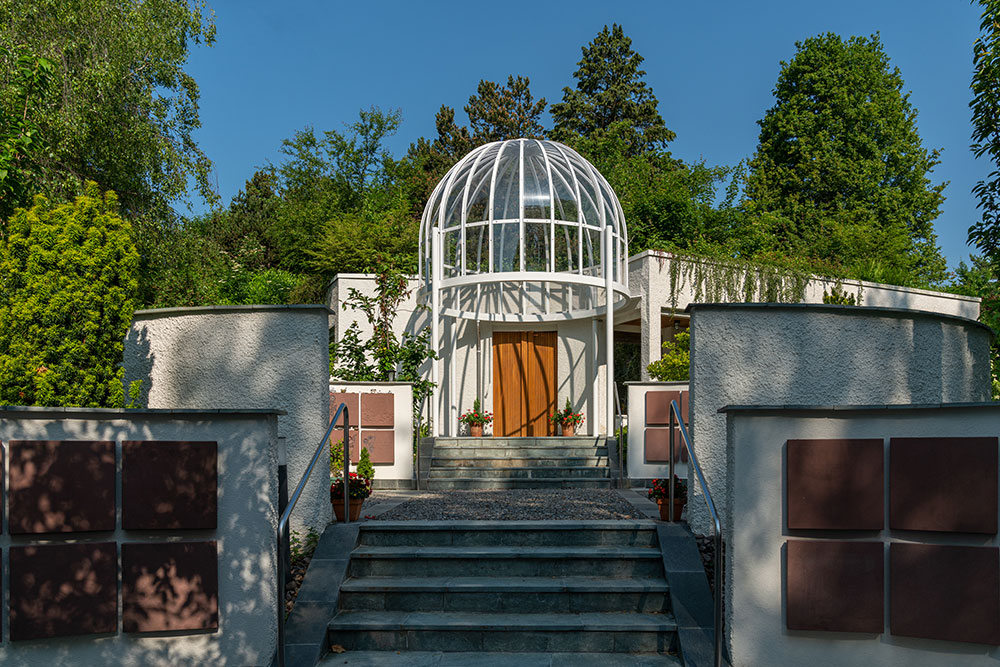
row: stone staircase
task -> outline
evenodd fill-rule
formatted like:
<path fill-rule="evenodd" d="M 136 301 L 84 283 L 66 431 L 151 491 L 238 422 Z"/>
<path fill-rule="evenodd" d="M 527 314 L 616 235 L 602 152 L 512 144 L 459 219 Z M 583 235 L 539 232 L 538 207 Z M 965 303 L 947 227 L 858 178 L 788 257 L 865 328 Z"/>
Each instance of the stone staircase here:
<path fill-rule="evenodd" d="M 540 522 L 524 521 L 489 522 L 381 521 L 363 523 L 340 589 L 339 608 L 327 627 L 328 642 L 349 652 L 329 656 L 330 664 L 424 664 L 419 657 L 429 652 L 491 654 L 483 664 L 538 664 L 528 654 L 572 654 L 564 664 L 625 665 L 680 665 L 676 628 L 655 521 Z M 369 652 L 384 652 L 368 660 Z"/>
<path fill-rule="evenodd" d="M 611 488 L 608 441 L 601 437 L 476 438 L 454 437 L 439 437 L 434 439 L 426 486 L 430 490 L 474 489 L 561 488 Z"/>

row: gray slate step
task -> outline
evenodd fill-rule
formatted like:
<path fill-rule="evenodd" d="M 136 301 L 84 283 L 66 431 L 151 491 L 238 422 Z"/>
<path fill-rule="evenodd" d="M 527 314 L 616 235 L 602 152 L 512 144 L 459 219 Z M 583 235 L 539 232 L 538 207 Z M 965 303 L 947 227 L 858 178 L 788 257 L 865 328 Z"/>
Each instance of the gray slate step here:
<path fill-rule="evenodd" d="M 577 613 L 600 612 L 662 613 L 670 611 L 667 583 L 661 578 L 616 579 L 581 577 L 366 577 L 347 580 L 341 587 L 341 608 L 345 610 L 368 611 L 461 611 L 523 613 Z"/>
<path fill-rule="evenodd" d="M 619 667 L 681 667 L 681 662 L 675 655 L 592 653 L 524 653 L 413 651 L 400 652 L 378 651 L 350 651 L 343 653 L 331 653 L 319 662 L 317 667 Z"/>
<path fill-rule="evenodd" d="M 354 577 L 393 576 L 421 576 L 432 577 L 455 576 L 501 577 L 554 576 L 633 577 L 663 577 L 662 557 L 658 550 L 641 547 L 519 547 L 497 546 L 437 547 L 432 546 L 401 547 L 361 546 L 351 552 L 350 575 Z"/>
<path fill-rule="evenodd" d="M 429 479 L 476 478 L 492 479 L 524 479 L 553 478 L 572 479 L 583 478 L 598 479 L 608 477 L 610 472 L 608 468 L 586 467 L 461 467 L 436 468 L 432 466 L 429 472 Z"/>
<path fill-rule="evenodd" d="M 578 488 L 611 488 L 611 479 L 561 478 L 505 479 L 473 478 L 430 478 L 426 479 L 426 489 L 431 490 L 463 490 L 480 489 L 489 490 L 512 489 Z"/>
<path fill-rule="evenodd" d="M 604 466 L 608 465 L 607 457 L 565 457 L 557 456 L 520 458 L 502 457 L 475 457 L 465 458 L 444 455 L 431 458 L 431 467 L 528 467 L 532 468 L 545 467 L 585 467 Z"/>
<path fill-rule="evenodd" d="M 457 547 L 474 546 L 599 546 L 642 547 L 658 550 L 655 522 L 651 520 L 603 521 L 469 521 L 382 521 L 365 523 L 361 527 L 359 544 L 383 546 L 453 546 Z"/>
<path fill-rule="evenodd" d="M 606 447 L 569 446 L 555 447 L 527 447 L 481 446 L 477 447 L 467 446 L 449 446 L 435 445 L 431 458 L 484 458 L 507 459 L 550 458 L 607 458 L 608 454 Z"/>
<path fill-rule="evenodd" d="M 330 622 L 327 630 L 330 641 L 350 650 L 413 651 L 495 651 L 518 652 L 555 651 L 632 653 L 643 652 L 667 652 L 675 649 L 676 623 L 670 614 L 591 613 L 531 614 L 401 611 L 364 612 L 341 611 Z"/>

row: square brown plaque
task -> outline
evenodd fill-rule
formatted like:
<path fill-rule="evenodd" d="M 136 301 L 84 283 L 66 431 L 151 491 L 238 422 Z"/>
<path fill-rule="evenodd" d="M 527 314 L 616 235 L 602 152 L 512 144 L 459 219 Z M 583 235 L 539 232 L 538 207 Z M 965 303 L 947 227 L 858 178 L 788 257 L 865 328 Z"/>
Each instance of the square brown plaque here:
<path fill-rule="evenodd" d="M 675 391 L 648 391 L 645 396 L 645 424 L 648 426 L 667 426 L 669 422 L 670 401 L 679 400 L 679 392 Z"/>
<path fill-rule="evenodd" d="M 125 441 L 122 445 L 122 482 L 123 528 L 127 530 L 212 529 L 216 528 L 217 502 L 217 443 L 211 442 L 138 441 Z"/>
<path fill-rule="evenodd" d="M 117 629 L 117 563 L 116 544 L 110 542 L 33 546 L 11 546 L 10 552 L 10 634 L 13 641 L 76 635 L 114 633 Z"/>
<path fill-rule="evenodd" d="M 788 630 L 804 630 L 838 632 L 882 633 L 884 628 L 884 595 L 883 546 L 881 542 L 862 542 L 807 540 L 789 540 L 787 545 L 786 600 L 786 622 Z"/>
<path fill-rule="evenodd" d="M 361 405 L 362 415 L 361 422 L 363 427 L 393 427 L 395 419 L 394 414 L 394 394 L 387 394 L 366 393 L 361 395 Z"/>
<path fill-rule="evenodd" d="M 355 464 L 359 462 L 360 447 L 359 446 L 359 432 L 356 430 L 352 430 L 349 435 L 350 457 L 351 463 Z M 334 435 L 334 446 L 339 448 L 342 450 L 343 445 L 342 440 L 342 434 Z"/>
<path fill-rule="evenodd" d="M 115 445 L 108 441 L 15 441 L 9 443 L 10 455 L 9 470 L 10 478 L 8 494 L 10 533 L 27 534 L 96 531 L 111 531 L 115 529 Z"/>
<path fill-rule="evenodd" d="M 890 528 L 898 530 L 912 530 L 996 534 L 998 521 L 998 439 L 994 437 L 970 437 L 966 438 L 891 438 L 890 443 Z"/>
<path fill-rule="evenodd" d="M 364 448 L 368 449 L 371 460 L 373 464 L 392 464 L 394 461 L 394 431 L 362 431 L 361 436 L 361 441 Z"/>
<path fill-rule="evenodd" d="M 882 439 L 810 439 L 806 440 L 787 440 L 787 524 L 789 529 L 882 530 L 884 526 L 884 444 Z"/>
<path fill-rule="evenodd" d="M 218 630 L 218 567 L 216 541 L 152 544 L 126 543 L 122 545 L 122 572 L 123 632 L 130 633 L 199 630 Z"/>
<path fill-rule="evenodd" d="M 900 543 L 892 543 L 890 547 L 890 632 L 895 635 L 995 645 L 1000 644 L 1000 551 L 995 547 L 974 547 Z"/>
<path fill-rule="evenodd" d="M 336 411 L 341 403 L 346 403 L 351 427 L 356 429 L 359 425 L 360 416 L 359 405 L 359 395 L 356 393 L 330 392 L 330 415 L 331 421 L 336 414 Z M 337 420 L 336 426 L 343 428 L 344 416 Z"/>
<path fill-rule="evenodd" d="M 669 428 L 646 428 L 644 435 L 644 450 L 646 463 L 661 463 L 668 462 L 668 454 L 670 447 Z M 674 449 L 675 461 L 687 462 L 687 454 L 682 442 L 679 428 L 675 427 L 675 434 Z"/>

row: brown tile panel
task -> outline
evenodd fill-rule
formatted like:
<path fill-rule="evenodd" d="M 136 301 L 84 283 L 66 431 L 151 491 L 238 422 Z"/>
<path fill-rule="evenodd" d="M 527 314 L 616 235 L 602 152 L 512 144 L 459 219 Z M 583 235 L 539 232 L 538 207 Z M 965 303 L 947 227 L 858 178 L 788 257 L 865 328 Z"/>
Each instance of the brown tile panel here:
<path fill-rule="evenodd" d="M 361 427 L 394 427 L 394 395 L 382 393 L 366 393 L 361 395 Z"/>
<path fill-rule="evenodd" d="M 686 423 L 689 422 L 688 395 L 688 390 L 680 391 L 674 391 L 648 391 L 645 396 L 645 425 L 650 426 L 668 426 L 670 411 L 670 401 L 676 401 Z"/>
<path fill-rule="evenodd" d="M 394 431 L 388 430 L 381 431 L 361 431 L 361 441 L 364 448 L 368 449 L 371 460 L 373 464 L 393 464 L 394 460 Z"/>
<path fill-rule="evenodd" d="M 9 442 L 9 525 L 12 534 L 50 533 L 92 531 L 113 531 L 115 526 L 115 445 L 108 441 L 14 441 Z"/>
<path fill-rule="evenodd" d="M 1000 563 L 997 547 L 973 547 L 899 543 L 892 543 L 890 549 L 890 632 L 895 635 L 995 645 L 1000 644 Z"/>
<path fill-rule="evenodd" d="M 356 393 L 330 392 L 330 419 L 332 420 L 336 413 L 337 409 L 341 403 L 347 403 L 348 417 L 352 428 L 358 428 L 360 416 L 359 405 L 359 395 Z M 342 427 L 344 420 L 343 416 L 337 420 L 337 426 Z"/>
<path fill-rule="evenodd" d="M 217 630 L 219 626 L 218 570 L 216 541 L 154 544 L 126 543 L 122 545 L 122 576 L 123 632 L 136 633 L 193 630 Z"/>
<path fill-rule="evenodd" d="M 863 530 L 881 530 L 884 526 L 884 444 L 882 439 L 810 439 L 806 440 L 787 440 L 787 517 L 789 529 Z"/>
<path fill-rule="evenodd" d="M 670 448 L 669 439 L 669 428 L 653 427 L 645 429 L 644 438 L 644 449 L 645 455 L 644 459 L 646 463 L 663 463 L 668 462 L 668 453 Z M 674 445 L 675 461 L 687 462 L 687 453 L 681 441 L 681 436 L 679 428 L 675 427 L 675 438 Z"/>
<path fill-rule="evenodd" d="M 125 441 L 122 445 L 122 527 L 127 530 L 156 530 L 215 529 L 217 521 L 217 444 L 212 442 L 141 441 Z"/>
<path fill-rule="evenodd" d="M 786 604 L 786 622 L 788 630 L 802 630 L 840 632 L 882 633 L 884 628 L 884 587 L 883 546 L 881 542 L 862 542 L 807 540 L 789 540 L 787 545 Z"/>
<path fill-rule="evenodd" d="M 891 438 L 890 443 L 890 525 L 891 529 L 996 534 L 998 521 L 998 439 L 994 437 L 968 437 L 964 438 Z"/>
<path fill-rule="evenodd" d="M 13 641 L 86 634 L 114 633 L 117 629 L 117 559 L 115 542 L 30 546 L 11 546 L 10 551 L 10 636 Z"/>
<path fill-rule="evenodd" d="M 358 463 L 360 450 L 359 445 L 359 432 L 355 430 L 351 430 L 349 438 L 350 442 L 350 461 L 355 464 Z M 336 434 L 330 439 L 333 439 L 333 445 L 342 448 L 342 433 L 340 434 Z"/>

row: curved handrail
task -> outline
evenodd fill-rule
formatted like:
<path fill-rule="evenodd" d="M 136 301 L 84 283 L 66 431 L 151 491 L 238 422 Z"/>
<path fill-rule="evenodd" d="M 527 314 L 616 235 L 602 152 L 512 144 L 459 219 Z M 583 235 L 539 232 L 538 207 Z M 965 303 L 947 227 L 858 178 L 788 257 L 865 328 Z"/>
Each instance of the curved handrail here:
<path fill-rule="evenodd" d="M 724 558 L 722 547 L 722 524 L 698 460 L 691 445 L 689 435 L 676 400 L 672 400 L 669 419 L 670 447 L 669 460 L 669 507 L 673 508 L 674 496 L 674 470 L 675 462 L 674 449 L 675 445 L 674 422 L 675 417 L 680 428 L 681 438 L 688 454 L 689 461 L 695 472 L 703 492 L 703 496 L 713 520 L 715 559 L 713 576 L 714 582 L 714 628 L 715 634 L 714 663 L 715 667 L 722 667 L 722 636 L 723 632 L 722 601 Z"/>
<path fill-rule="evenodd" d="M 346 403 L 341 403 L 330 423 L 311 460 L 279 520 L 277 528 L 277 550 L 278 554 L 277 587 L 278 598 L 277 603 L 277 621 L 278 625 L 277 648 L 277 667 L 285 667 L 285 570 L 291 565 L 285 562 L 285 554 L 281 546 L 287 537 L 290 516 L 303 491 L 306 484 L 330 438 L 342 412 L 344 416 L 343 434 L 345 479 L 344 488 L 344 523 L 349 522 L 349 470 L 350 466 L 349 451 L 349 429 L 350 425 L 349 412 Z"/>

